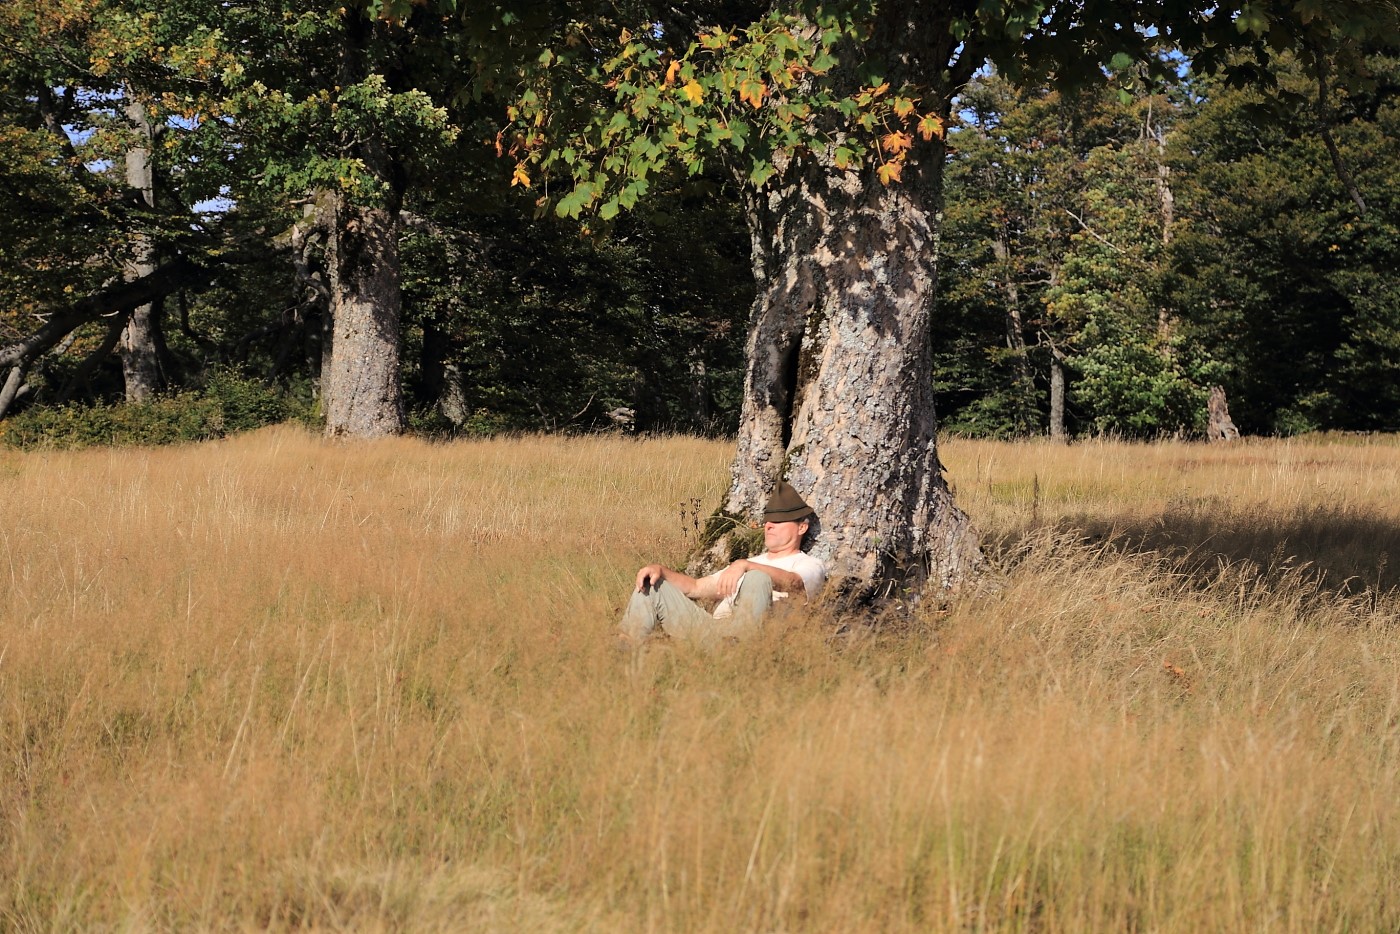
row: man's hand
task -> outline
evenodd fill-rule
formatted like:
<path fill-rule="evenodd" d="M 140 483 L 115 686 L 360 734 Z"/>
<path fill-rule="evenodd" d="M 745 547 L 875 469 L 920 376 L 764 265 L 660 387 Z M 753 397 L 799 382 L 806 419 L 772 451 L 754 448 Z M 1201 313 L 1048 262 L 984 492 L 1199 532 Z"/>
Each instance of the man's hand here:
<path fill-rule="evenodd" d="M 650 589 L 659 586 L 665 579 L 666 568 L 659 564 L 651 564 L 640 569 L 636 578 L 635 591 L 642 593 L 648 593 Z"/>
<path fill-rule="evenodd" d="M 755 567 L 747 559 L 741 559 L 732 563 L 719 574 L 717 580 L 717 586 L 718 596 L 722 599 L 732 596 L 737 591 L 740 580 L 746 572 Z"/>

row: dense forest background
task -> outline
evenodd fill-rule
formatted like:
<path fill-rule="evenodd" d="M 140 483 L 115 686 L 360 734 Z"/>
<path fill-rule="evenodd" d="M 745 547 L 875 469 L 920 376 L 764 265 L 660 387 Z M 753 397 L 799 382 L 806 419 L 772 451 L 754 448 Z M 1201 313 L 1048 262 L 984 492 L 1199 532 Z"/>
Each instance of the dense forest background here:
<path fill-rule="evenodd" d="M 726 433 L 737 427 L 753 281 L 739 186 L 721 165 L 652 180 L 634 208 L 611 217 L 560 217 L 501 147 L 512 90 L 478 61 L 470 68 L 426 19 L 371 48 L 382 66 L 349 76 L 335 51 L 344 25 L 337 15 L 286 2 L 209 14 L 200 4 L 102 4 L 53 0 L 0 11 L 0 435 L 12 442 L 202 437 L 285 417 L 317 418 L 328 338 L 333 240 L 319 221 L 318 192 L 381 188 L 403 209 L 401 382 L 412 426 L 434 434 L 605 428 Z M 1184 59 L 1173 82 L 1141 81 L 1067 97 L 1047 86 L 1017 84 L 983 71 L 961 94 L 951 122 L 935 333 L 937 411 L 945 429 L 976 436 L 1203 435 L 1210 388 L 1221 386 L 1244 434 L 1400 430 L 1400 56 L 1373 48 L 1366 59 L 1372 80 L 1344 91 L 1317 81 L 1284 54 L 1251 90 L 1196 76 Z M 377 175 L 365 172 L 364 138 L 386 138 L 402 156 Z"/>

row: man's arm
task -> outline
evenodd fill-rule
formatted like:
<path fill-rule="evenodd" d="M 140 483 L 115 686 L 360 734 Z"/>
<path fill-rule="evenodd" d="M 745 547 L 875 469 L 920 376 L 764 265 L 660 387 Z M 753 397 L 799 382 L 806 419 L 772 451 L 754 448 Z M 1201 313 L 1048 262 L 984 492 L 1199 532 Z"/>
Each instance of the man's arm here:
<path fill-rule="evenodd" d="M 805 580 L 798 573 L 744 559 L 740 559 L 731 564 L 714 578 L 719 596 L 727 598 L 737 590 L 739 579 L 748 571 L 760 571 L 769 576 L 772 581 L 774 590 L 795 597 L 807 598 Z"/>
<path fill-rule="evenodd" d="M 696 579 L 684 573 L 659 564 L 651 564 L 640 569 L 637 576 L 635 588 L 637 592 L 647 593 L 650 588 L 658 586 L 664 581 L 668 582 L 679 589 L 687 598 L 699 600 L 714 600 L 721 596 L 716 587 L 716 578 L 712 576 Z"/>

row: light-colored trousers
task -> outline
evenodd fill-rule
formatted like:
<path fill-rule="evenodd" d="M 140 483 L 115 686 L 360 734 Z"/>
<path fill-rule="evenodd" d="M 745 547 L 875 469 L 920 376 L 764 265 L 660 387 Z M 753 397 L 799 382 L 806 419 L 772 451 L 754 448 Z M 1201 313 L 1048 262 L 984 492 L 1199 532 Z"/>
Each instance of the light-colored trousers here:
<path fill-rule="evenodd" d="M 619 625 L 622 635 L 633 644 L 641 644 L 659 625 L 670 637 L 700 644 L 713 644 L 728 638 L 742 638 L 757 631 L 772 602 L 772 578 L 760 571 L 749 571 L 741 577 L 733 605 L 733 616 L 718 620 L 688 598 L 675 585 L 664 581 L 650 589 L 649 593 L 634 592 Z"/>

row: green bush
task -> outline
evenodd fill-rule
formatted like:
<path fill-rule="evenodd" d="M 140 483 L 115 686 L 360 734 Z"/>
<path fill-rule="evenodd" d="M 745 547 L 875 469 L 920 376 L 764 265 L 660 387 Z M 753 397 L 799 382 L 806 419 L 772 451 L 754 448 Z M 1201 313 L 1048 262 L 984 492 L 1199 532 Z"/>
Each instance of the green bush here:
<path fill-rule="evenodd" d="M 227 372 L 216 372 L 201 389 L 163 395 L 145 403 L 54 406 L 33 406 L 0 424 L 0 439 L 7 445 L 23 449 L 40 447 L 73 448 L 100 445 L 156 445 L 205 441 L 303 416 L 306 406 L 279 389 Z"/>
<path fill-rule="evenodd" d="M 1025 437 L 1040 433 L 1039 415 L 1012 386 L 977 398 L 956 411 L 939 426 L 942 432 L 961 437 L 1006 440 Z"/>

